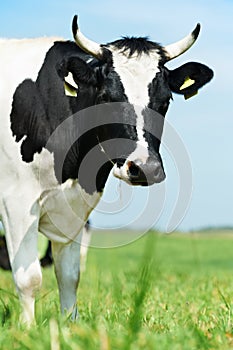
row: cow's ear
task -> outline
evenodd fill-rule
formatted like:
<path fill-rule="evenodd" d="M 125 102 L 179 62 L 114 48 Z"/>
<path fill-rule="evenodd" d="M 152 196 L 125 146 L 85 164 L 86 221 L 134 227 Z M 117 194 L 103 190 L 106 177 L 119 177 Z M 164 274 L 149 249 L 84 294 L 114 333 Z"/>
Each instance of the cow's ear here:
<path fill-rule="evenodd" d="M 195 62 L 191 62 L 185 64 L 174 70 L 169 71 L 169 85 L 171 90 L 176 93 L 184 95 L 185 99 L 187 99 L 197 94 L 200 88 L 211 80 L 213 76 L 213 72 L 210 68 L 205 65 Z"/>
<path fill-rule="evenodd" d="M 57 69 L 58 75 L 62 78 L 64 82 L 64 86 L 66 95 L 73 96 L 77 96 L 77 93 L 79 84 L 96 85 L 97 81 L 95 72 L 85 61 L 75 56 L 64 60 L 56 67 Z"/>

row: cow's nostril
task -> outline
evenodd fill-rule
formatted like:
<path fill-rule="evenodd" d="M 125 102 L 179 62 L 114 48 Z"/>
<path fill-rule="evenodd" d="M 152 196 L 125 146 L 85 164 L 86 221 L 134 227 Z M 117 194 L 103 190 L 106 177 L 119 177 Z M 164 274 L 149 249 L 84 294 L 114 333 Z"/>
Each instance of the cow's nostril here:
<path fill-rule="evenodd" d="M 126 164 L 128 164 L 128 169 L 130 176 L 135 178 L 138 177 L 139 177 L 140 171 L 139 167 L 138 167 L 134 162 L 130 161 Z"/>

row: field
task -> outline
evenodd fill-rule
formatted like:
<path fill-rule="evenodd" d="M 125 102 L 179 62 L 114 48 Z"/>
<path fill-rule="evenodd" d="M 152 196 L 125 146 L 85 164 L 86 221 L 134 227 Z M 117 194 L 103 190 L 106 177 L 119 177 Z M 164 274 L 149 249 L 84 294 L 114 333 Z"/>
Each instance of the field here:
<path fill-rule="evenodd" d="M 87 350 L 96 349 L 106 350 L 111 349 L 130 350 L 145 349 L 173 350 L 210 349 L 233 349 L 233 231 L 214 233 L 198 233 L 163 235 L 152 232 L 133 243 L 121 248 L 103 249 L 89 249 L 87 268 L 81 279 L 78 295 L 80 318 L 78 323 L 73 323 L 60 316 L 57 289 L 52 267 L 43 271 L 43 287 L 37 298 L 36 305 L 36 325 L 28 330 L 18 323 L 20 310 L 10 272 L 0 271 L 0 349 L 58 350 L 83 349 Z M 122 232 L 118 235 L 130 234 Z"/>

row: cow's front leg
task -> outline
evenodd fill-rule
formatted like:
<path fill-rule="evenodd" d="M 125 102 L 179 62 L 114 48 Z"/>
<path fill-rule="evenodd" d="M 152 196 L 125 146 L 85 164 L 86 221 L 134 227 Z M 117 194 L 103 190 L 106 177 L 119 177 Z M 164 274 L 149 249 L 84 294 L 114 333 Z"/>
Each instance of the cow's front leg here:
<path fill-rule="evenodd" d="M 80 269 L 80 243 L 75 241 L 70 242 L 72 243 L 66 244 L 52 242 L 52 250 L 54 261 L 56 277 L 57 279 L 59 290 L 61 309 L 61 313 L 68 313 L 73 320 L 78 318 L 78 314 L 76 298 L 76 294 L 78 286 L 79 281 Z"/>
<path fill-rule="evenodd" d="M 34 321 L 35 294 L 41 286 L 42 280 L 42 276 L 40 264 L 38 257 L 37 243 L 38 237 L 38 208 L 36 204 L 29 210 L 29 206 L 27 202 L 27 195 L 23 197 L 15 198 L 11 197 L 3 201 L 2 219 L 6 235 L 9 256 L 14 280 L 22 307 L 21 322 L 25 323 L 29 325 Z"/>
<path fill-rule="evenodd" d="M 22 312 L 20 320 L 22 323 L 26 323 L 29 327 L 34 322 L 35 318 L 35 298 L 36 292 L 40 289 L 42 282 L 42 276 L 40 264 L 38 257 L 34 257 L 30 263 L 28 259 L 27 266 L 21 266 L 21 264 L 15 263 L 12 266 L 13 273 L 14 279 L 22 308 Z M 21 249 L 23 255 L 28 254 L 28 249 L 32 249 L 31 245 L 30 247 L 25 247 Z"/>

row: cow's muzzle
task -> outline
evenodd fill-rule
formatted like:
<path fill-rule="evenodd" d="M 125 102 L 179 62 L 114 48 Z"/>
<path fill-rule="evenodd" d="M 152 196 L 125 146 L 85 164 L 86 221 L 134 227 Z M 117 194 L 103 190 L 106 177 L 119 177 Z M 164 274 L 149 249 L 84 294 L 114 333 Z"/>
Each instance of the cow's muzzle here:
<path fill-rule="evenodd" d="M 114 167 L 113 173 L 116 177 L 121 179 L 132 185 L 149 186 L 158 183 L 162 182 L 166 176 L 163 167 L 162 162 L 157 159 L 152 159 L 144 163 L 140 159 L 132 161 L 133 160 L 128 160 L 123 164 L 118 163 L 116 167 Z"/>
<path fill-rule="evenodd" d="M 151 161 L 145 164 L 139 161 L 141 160 L 137 160 L 135 161 L 128 161 L 128 172 L 127 170 L 129 181 L 130 181 L 132 185 L 137 185 L 146 186 L 161 182 L 165 179 L 165 175 L 164 170 L 161 163 L 158 161 Z"/>

